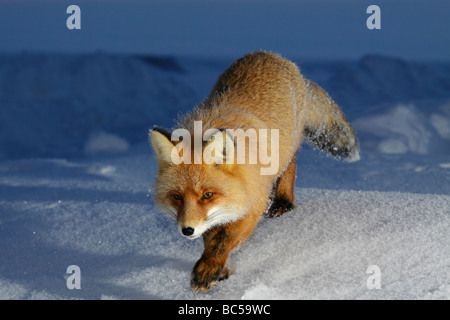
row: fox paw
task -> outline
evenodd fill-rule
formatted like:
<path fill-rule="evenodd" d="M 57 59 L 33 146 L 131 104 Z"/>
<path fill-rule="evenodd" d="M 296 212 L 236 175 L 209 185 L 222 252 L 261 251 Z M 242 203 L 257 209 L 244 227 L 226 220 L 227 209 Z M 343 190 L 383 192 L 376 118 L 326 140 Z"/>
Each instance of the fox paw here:
<path fill-rule="evenodd" d="M 221 264 L 213 263 L 207 261 L 201 258 L 202 259 L 198 260 L 192 272 L 191 286 L 193 287 L 195 292 L 201 291 L 206 292 L 210 290 L 212 286 L 216 284 L 219 281 L 227 279 L 229 276 L 229 271 L 227 267 Z"/>
<path fill-rule="evenodd" d="M 269 218 L 278 217 L 282 215 L 284 213 L 290 211 L 295 208 L 294 207 L 294 206 L 287 198 L 283 197 L 275 197 L 270 207 L 267 211 L 267 213 L 266 213 Z"/>

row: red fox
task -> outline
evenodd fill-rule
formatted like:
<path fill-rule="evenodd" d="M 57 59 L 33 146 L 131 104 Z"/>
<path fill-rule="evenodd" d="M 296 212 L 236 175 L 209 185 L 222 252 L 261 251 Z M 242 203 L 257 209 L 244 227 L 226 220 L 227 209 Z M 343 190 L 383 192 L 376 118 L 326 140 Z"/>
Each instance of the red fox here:
<path fill-rule="evenodd" d="M 237 60 L 220 76 L 206 99 L 178 122 L 177 129 L 188 133 L 183 135 L 157 128 L 150 130 L 149 137 L 158 161 L 159 169 L 155 184 L 155 201 L 163 210 L 176 219 L 180 233 L 189 238 L 203 237 L 204 249 L 202 256 L 194 266 L 191 277 L 191 285 L 195 291 L 207 291 L 216 283 L 229 277 L 230 273 L 227 263 L 230 252 L 240 247 L 251 235 L 262 216 L 276 217 L 294 208 L 294 188 L 296 173 L 295 155 L 303 140 L 316 149 L 325 151 L 333 157 L 350 161 L 359 160 L 359 147 L 355 131 L 346 120 L 339 106 L 316 84 L 304 78 L 295 64 L 276 54 L 262 51 L 248 54 Z M 258 161 L 250 161 L 255 138 L 266 142 L 263 146 L 266 152 L 277 164 L 274 170 L 263 172 L 267 167 L 268 162 Z M 268 129 L 276 129 L 277 135 L 267 137 Z M 239 151 L 245 152 L 244 157 L 239 160 Z"/>

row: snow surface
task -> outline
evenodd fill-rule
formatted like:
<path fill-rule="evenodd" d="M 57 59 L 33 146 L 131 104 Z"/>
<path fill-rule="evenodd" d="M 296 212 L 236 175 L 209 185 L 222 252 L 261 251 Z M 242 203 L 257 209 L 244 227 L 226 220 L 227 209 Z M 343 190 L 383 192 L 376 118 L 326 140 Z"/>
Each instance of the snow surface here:
<path fill-rule="evenodd" d="M 156 124 L 169 125 L 178 112 L 185 112 L 207 94 L 217 76 L 231 61 L 98 55 L 88 56 L 21 55 L 0 57 L 0 99 L 2 104 L 0 122 L 0 299 L 450 299 L 450 95 L 448 66 L 419 68 L 414 64 L 397 59 L 365 57 L 356 63 L 334 63 L 307 62 L 302 69 L 308 77 L 334 92 L 337 99 L 346 100 L 344 111 L 357 130 L 362 149 L 360 161 L 355 163 L 338 162 L 304 145 L 297 158 L 296 208 L 278 219 L 263 218 L 251 239 L 229 257 L 233 274 L 206 294 L 194 294 L 189 284 L 191 270 L 203 249 L 202 239 L 188 240 L 180 236 L 174 222 L 160 212 L 152 200 L 152 185 L 157 169 L 156 160 L 146 141 L 147 129 Z M 66 268 L 77 264 L 81 270 L 81 290 L 68 290 Z M 354 88 L 356 75 L 366 74 L 367 65 L 380 71 L 375 80 L 360 88 L 362 97 Z M 377 265 L 381 272 L 381 289 L 367 288 L 368 266 Z M 413 82 L 416 94 L 407 96 L 410 80 L 405 74 L 419 75 L 426 80 Z M 340 89 L 330 86 L 337 77 L 340 81 Z M 403 88 L 400 94 L 393 94 L 397 87 Z M 375 92 L 384 92 L 377 101 Z M 398 79 L 390 79 L 401 70 Z"/>

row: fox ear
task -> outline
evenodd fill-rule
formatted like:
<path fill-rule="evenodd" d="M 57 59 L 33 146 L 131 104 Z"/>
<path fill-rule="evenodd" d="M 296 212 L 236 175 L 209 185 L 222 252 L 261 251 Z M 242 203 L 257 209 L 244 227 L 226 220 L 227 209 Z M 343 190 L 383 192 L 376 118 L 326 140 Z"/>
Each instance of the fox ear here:
<path fill-rule="evenodd" d="M 205 146 L 203 150 L 203 159 L 205 163 L 210 164 L 230 164 L 234 163 L 234 155 L 235 147 L 233 137 L 225 130 L 210 129 L 205 131 L 205 137 L 207 141 Z"/>
<path fill-rule="evenodd" d="M 152 147 L 156 154 L 159 163 L 172 163 L 171 155 L 174 145 L 170 139 L 170 133 L 162 129 L 155 128 L 149 132 L 149 139 Z"/>

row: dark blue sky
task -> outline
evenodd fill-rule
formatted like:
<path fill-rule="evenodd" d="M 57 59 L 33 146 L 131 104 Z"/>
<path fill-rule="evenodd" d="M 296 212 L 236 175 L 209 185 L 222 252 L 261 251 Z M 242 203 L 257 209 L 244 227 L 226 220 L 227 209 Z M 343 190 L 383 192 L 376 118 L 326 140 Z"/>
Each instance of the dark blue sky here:
<path fill-rule="evenodd" d="M 99 50 L 118 53 L 171 54 L 229 57 L 260 49 L 275 51 L 289 57 L 337 59 L 357 58 L 366 53 L 377 53 L 417 60 L 450 60 L 450 0 L 385 0 L 381 1 L 351 0 L 271 0 L 107 0 L 71 1 L 61 0 L 0 0 L 0 52 L 94 52 Z M 382 30 L 368 30 L 366 26 L 367 15 L 366 10 L 370 4 L 380 5 Z M 81 7 L 81 30 L 70 30 L 66 29 L 67 8 L 72 3 Z"/>

